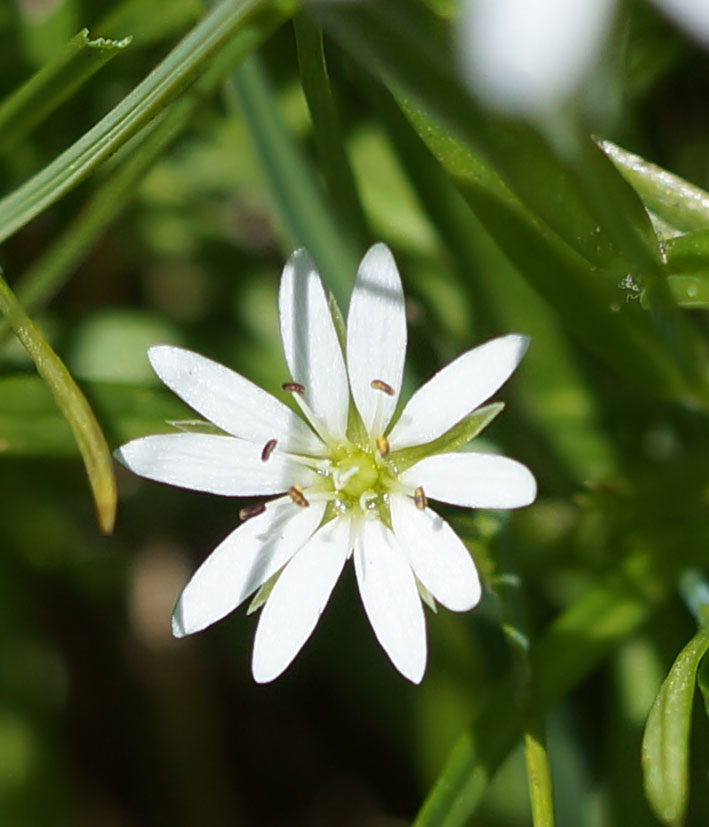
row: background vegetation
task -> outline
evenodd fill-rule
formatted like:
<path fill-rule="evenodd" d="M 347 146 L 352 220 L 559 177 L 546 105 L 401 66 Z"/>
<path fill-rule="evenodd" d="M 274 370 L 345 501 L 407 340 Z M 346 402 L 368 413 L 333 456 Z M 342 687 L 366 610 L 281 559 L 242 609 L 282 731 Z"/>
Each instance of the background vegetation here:
<path fill-rule="evenodd" d="M 709 544 L 709 400 L 706 309 L 709 305 L 709 196 L 610 145 L 598 150 L 589 132 L 634 152 L 700 186 L 709 186 L 709 62 L 645 2 L 620 6 L 608 48 L 583 93 L 553 122 L 533 127 L 502 119 L 477 105 L 460 81 L 452 41 L 456 4 L 442 0 L 296 6 L 288 0 L 226 0 L 207 9 L 197 0 L 20 0 L 0 5 L 0 264 L 33 327 L 5 285 L 0 291 L 0 525 L 0 823 L 17 827 L 160 825 L 398 825 L 502 825 L 527 825 L 531 819 L 524 744 L 537 825 L 549 824 L 544 773 L 549 755 L 557 823 L 565 825 L 707 824 L 708 726 L 694 678 L 709 641 L 703 625 L 708 591 L 703 578 Z M 295 246 L 308 246 L 334 295 L 344 306 L 362 251 L 380 238 L 393 247 L 409 300 L 411 386 L 478 341 L 513 330 L 533 337 L 529 354 L 500 395 L 508 405 L 483 438 L 533 468 L 541 489 L 535 506 L 513 514 L 449 512 L 483 574 L 487 594 L 469 614 L 428 613 L 430 664 L 422 686 L 413 688 L 394 671 L 368 628 L 350 571 L 340 584 L 311 642 L 285 676 L 267 687 L 253 684 L 248 663 L 255 620 L 241 611 L 195 638 L 175 642 L 168 631 L 171 606 L 190 573 L 235 523 L 240 502 L 159 486 L 116 469 L 120 502 L 114 534 L 100 533 L 76 438 L 88 462 L 103 529 L 113 523 L 113 486 L 101 432 L 111 450 L 129 438 L 168 429 L 167 421 L 191 416 L 153 377 L 144 352 L 154 342 L 179 343 L 225 363 L 277 393 L 286 375 L 277 332 L 276 295 L 281 265 Z M 641 743 L 648 713 L 676 657 L 690 643 L 651 715 L 641 763 Z M 56 353 L 94 409 L 95 425 Z"/>

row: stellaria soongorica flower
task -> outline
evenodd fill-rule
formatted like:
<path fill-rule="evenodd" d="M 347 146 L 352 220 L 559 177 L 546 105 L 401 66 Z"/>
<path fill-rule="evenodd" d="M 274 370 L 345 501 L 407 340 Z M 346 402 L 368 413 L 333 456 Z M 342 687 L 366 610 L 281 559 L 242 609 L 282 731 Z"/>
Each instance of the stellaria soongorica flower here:
<path fill-rule="evenodd" d="M 468 611 L 480 601 L 481 585 L 471 556 L 450 525 L 428 506 L 428 499 L 470 508 L 508 509 L 528 505 L 536 496 L 536 482 L 528 469 L 515 460 L 494 454 L 459 451 L 502 407 L 499 403 L 479 408 L 509 377 L 526 351 L 527 337 L 513 334 L 494 339 L 468 351 L 437 373 L 410 398 L 397 419 L 394 415 L 402 384 L 407 334 L 402 284 L 391 251 L 381 242 L 370 249 L 361 262 L 350 301 L 346 331 L 306 251 L 296 251 L 285 266 L 280 287 L 279 306 L 282 341 L 291 380 L 282 385 L 299 406 L 302 416 L 240 375 L 196 353 L 169 345 L 150 348 L 149 359 L 160 380 L 223 433 L 182 432 L 139 438 L 121 447 L 116 455 L 131 471 L 153 480 L 220 495 L 274 497 L 241 510 L 243 521 L 206 559 L 182 592 L 173 614 L 173 633 L 179 637 L 205 629 L 257 592 L 253 605 L 262 605 L 254 643 L 252 667 L 257 682 L 272 681 L 288 667 L 311 634 L 349 557 L 353 557 L 359 592 L 376 637 L 398 670 L 417 684 L 425 671 L 427 651 L 422 597 L 456 611 Z"/>

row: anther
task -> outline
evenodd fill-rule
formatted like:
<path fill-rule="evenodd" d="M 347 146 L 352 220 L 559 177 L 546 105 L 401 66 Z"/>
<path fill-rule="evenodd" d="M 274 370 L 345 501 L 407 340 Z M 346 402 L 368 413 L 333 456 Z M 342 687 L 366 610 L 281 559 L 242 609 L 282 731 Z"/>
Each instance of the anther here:
<path fill-rule="evenodd" d="M 390 448 L 388 440 L 385 436 L 381 435 L 376 438 L 376 443 L 379 453 L 383 458 L 387 456 L 390 452 Z"/>
<path fill-rule="evenodd" d="M 266 511 L 266 505 L 263 503 L 259 503 L 241 508 L 238 513 L 240 520 L 245 521 L 251 518 L 258 516 Z"/>
<path fill-rule="evenodd" d="M 423 488 L 424 487 L 420 486 L 415 489 L 414 496 L 414 500 L 415 504 L 418 509 L 423 510 L 427 507 L 427 499 Z"/>
<path fill-rule="evenodd" d="M 289 488 L 287 492 L 293 503 L 301 507 L 308 507 L 310 504 L 306 498 L 301 488 L 296 485 L 294 485 Z"/>
<path fill-rule="evenodd" d="M 277 445 L 277 439 L 273 438 L 268 441 L 264 446 L 261 455 L 261 459 L 263 462 L 267 462 Z"/>
<path fill-rule="evenodd" d="M 294 392 L 303 395 L 305 392 L 305 386 L 300 383 L 296 382 L 286 382 L 282 384 L 282 390 L 289 392 Z"/>
<path fill-rule="evenodd" d="M 384 381 L 380 379 L 375 379 L 371 381 L 370 385 L 372 389 L 383 391 L 385 393 L 390 396 L 395 396 L 395 391 L 389 384 Z"/>

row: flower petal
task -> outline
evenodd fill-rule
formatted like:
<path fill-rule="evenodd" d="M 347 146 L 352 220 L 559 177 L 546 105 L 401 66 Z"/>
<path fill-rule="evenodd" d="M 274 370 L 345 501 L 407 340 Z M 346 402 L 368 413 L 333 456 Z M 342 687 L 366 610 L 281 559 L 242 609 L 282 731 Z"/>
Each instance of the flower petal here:
<path fill-rule="evenodd" d="M 340 575 L 349 551 L 350 519 L 335 518 L 320 528 L 292 559 L 278 579 L 262 611 L 255 637 L 252 665 L 253 676 L 257 682 L 264 683 L 275 679 L 287 668 L 310 636 Z"/>
<path fill-rule="evenodd" d="M 284 450 L 321 455 L 324 451 L 324 446 L 302 419 L 277 399 L 231 369 L 191 351 L 167 345 L 149 348 L 148 356 L 153 368 L 161 380 L 189 405 L 216 425 L 232 435 L 264 445 L 269 440 L 275 438 Z"/>
<path fill-rule="evenodd" d="M 314 413 L 324 423 L 326 432 L 340 442 L 345 441 L 349 403 L 349 391 L 343 355 L 322 283 L 312 260 L 306 251 L 301 249 L 293 254 L 284 268 L 279 293 L 279 308 L 282 340 L 286 360 L 293 380 L 305 386 L 305 398 Z"/>
<path fill-rule="evenodd" d="M 536 480 L 527 467 L 515 460 L 500 455 L 464 452 L 433 455 L 418 462 L 400 475 L 400 481 L 413 488 L 422 486 L 427 497 L 456 505 L 474 508 L 509 509 L 529 505 L 536 497 Z"/>
<path fill-rule="evenodd" d="M 116 451 L 116 458 L 138 475 L 157 481 L 194 490 L 229 496 L 267 495 L 282 493 L 293 485 L 306 487 L 317 479 L 317 475 L 308 468 L 275 452 L 266 463 L 261 458 L 261 447 L 254 443 L 228 436 L 186 433 L 149 436 L 131 441 Z"/>
<path fill-rule="evenodd" d="M 325 503 L 314 503 L 308 508 L 301 508 L 287 500 L 268 504 L 264 513 L 248 520 L 231 533 L 204 561 L 182 592 L 173 612 L 172 624 L 173 634 L 178 637 L 197 632 L 226 616 L 284 566 L 313 533 L 319 524 L 325 509 Z"/>
<path fill-rule="evenodd" d="M 470 0 L 466 0 L 459 27 L 460 47 L 465 75 L 473 90 L 491 105 L 510 114 L 535 115 L 560 105 L 574 92 L 594 63 L 612 18 L 614 0 Z"/>
<path fill-rule="evenodd" d="M 347 323 L 347 363 L 353 398 L 367 430 L 377 436 L 385 430 L 395 408 L 401 388 L 407 336 L 403 291 L 398 271 L 390 250 L 386 245 L 379 243 L 371 247 L 361 262 L 350 302 Z M 394 391 L 393 396 L 371 386 L 372 380 L 381 380 Z"/>
<path fill-rule="evenodd" d="M 391 514 L 394 533 L 418 579 L 441 604 L 454 611 L 467 611 L 479 602 L 481 595 L 480 581 L 471 556 L 461 540 L 448 523 L 430 509 L 418 509 L 409 496 L 393 493 L 390 498 Z"/>
<path fill-rule="evenodd" d="M 511 334 L 487 342 L 467 352 L 439 371 L 411 397 L 388 437 L 391 449 L 395 450 L 428 442 L 442 435 L 485 401 L 506 381 L 518 365 L 527 349 L 529 341 L 528 337 Z"/>
<path fill-rule="evenodd" d="M 379 642 L 402 675 L 414 683 L 420 683 L 424 673 L 426 662 L 426 635 L 423 611 L 413 574 L 405 556 L 393 533 L 378 520 L 365 518 L 361 523 L 355 540 L 354 559 L 359 590 L 368 617 Z"/>

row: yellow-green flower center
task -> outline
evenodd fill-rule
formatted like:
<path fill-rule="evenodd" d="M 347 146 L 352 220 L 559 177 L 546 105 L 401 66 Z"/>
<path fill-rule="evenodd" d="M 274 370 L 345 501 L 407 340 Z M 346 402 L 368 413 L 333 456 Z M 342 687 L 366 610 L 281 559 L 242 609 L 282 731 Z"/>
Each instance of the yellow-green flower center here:
<path fill-rule="evenodd" d="M 365 492 L 377 488 L 380 477 L 380 470 L 377 466 L 373 456 L 362 451 L 358 451 L 336 462 L 336 467 L 342 484 L 341 491 L 349 496 L 358 498 Z"/>

